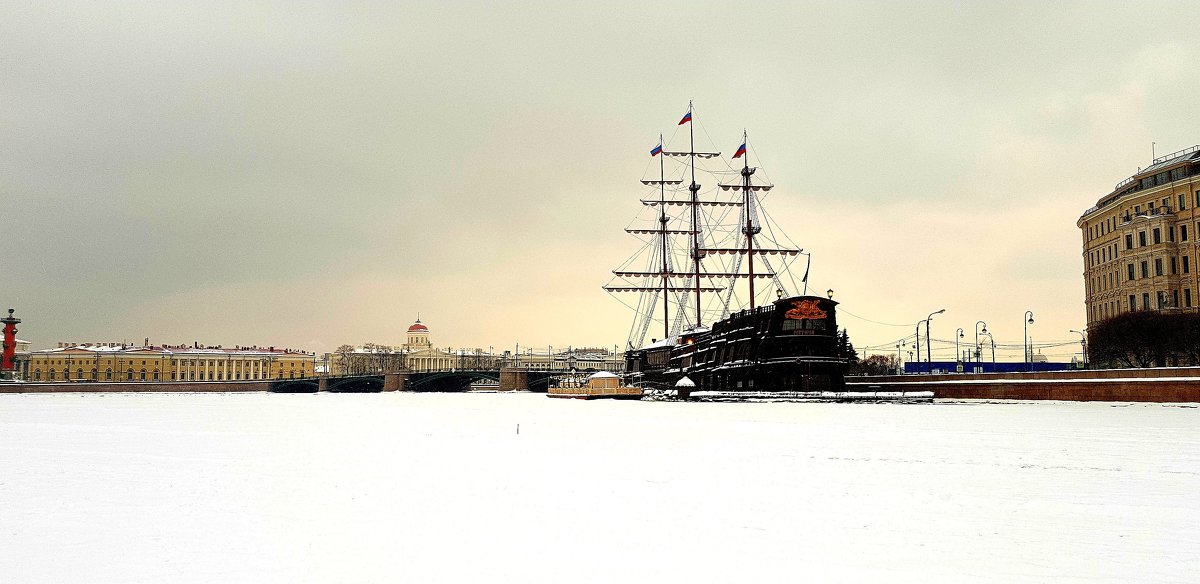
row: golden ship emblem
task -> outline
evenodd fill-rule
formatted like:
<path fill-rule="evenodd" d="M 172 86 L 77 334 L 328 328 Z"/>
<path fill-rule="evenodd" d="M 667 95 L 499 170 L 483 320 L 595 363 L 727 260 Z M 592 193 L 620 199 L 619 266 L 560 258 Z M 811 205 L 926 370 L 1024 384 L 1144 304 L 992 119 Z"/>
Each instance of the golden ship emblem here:
<path fill-rule="evenodd" d="M 827 317 L 827 313 L 819 308 L 816 300 L 799 300 L 793 302 L 793 307 L 785 312 L 785 318 L 798 320 L 813 319 L 823 319 Z"/>

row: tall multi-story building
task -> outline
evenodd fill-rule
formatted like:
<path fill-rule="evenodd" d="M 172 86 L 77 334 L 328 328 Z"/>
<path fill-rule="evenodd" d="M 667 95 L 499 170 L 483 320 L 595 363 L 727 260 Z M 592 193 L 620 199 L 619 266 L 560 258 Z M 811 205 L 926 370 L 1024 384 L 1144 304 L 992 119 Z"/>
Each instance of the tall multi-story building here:
<path fill-rule="evenodd" d="M 290 349 L 243 347 L 232 348 L 189 346 L 136 346 L 112 343 L 60 343 L 57 348 L 35 351 L 30 354 L 27 379 L 33 381 L 223 381 L 306 378 L 314 375 L 315 355 Z"/>
<path fill-rule="evenodd" d="M 1087 320 L 1089 324 L 1129 311 L 1140 310 L 1193 309 L 1200 304 L 1196 241 L 1200 229 L 1200 145 L 1153 159 L 1151 165 L 1118 184 L 1080 217 L 1076 224 L 1082 231 Z"/>

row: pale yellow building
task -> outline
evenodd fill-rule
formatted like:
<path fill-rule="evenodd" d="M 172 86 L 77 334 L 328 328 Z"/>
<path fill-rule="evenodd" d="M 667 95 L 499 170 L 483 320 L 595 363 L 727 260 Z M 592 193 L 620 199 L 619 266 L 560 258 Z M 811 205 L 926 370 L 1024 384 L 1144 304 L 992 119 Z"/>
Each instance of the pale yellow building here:
<path fill-rule="evenodd" d="M 56 348 L 30 352 L 27 381 L 226 381 L 305 378 L 314 375 L 315 355 L 301 351 L 273 348 L 238 348 L 171 346 L 135 346 L 116 344 L 91 344 L 60 343 Z"/>
<path fill-rule="evenodd" d="M 408 328 L 406 341 L 402 348 L 406 368 L 413 371 L 429 371 L 448 370 L 456 368 L 456 355 L 453 351 L 437 349 L 433 346 L 429 337 L 429 328 L 418 320 Z"/>
<path fill-rule="evenodd" d="M 1120 183 L 1079 218 L 1077 225 L 1082 231 L 1087 320 L 1089 324 L 1132 310 L 1194 310 L 1200 305 L 1198 273 L 1197 238 L 1200 228 L 1200 145 L 1152 160 L 1151 165 Z"/>

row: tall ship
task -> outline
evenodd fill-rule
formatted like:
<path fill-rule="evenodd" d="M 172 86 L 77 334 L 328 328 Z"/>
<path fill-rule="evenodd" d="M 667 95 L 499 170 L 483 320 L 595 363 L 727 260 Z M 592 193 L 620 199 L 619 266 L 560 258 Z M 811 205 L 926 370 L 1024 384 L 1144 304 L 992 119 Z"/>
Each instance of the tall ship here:
<path fill-rule="evenodd" d="M 810 257 L 775 224 L 764 205 L 774 186 L 760 167 L 752 166 L 748 134 L 743 130 L 742 143 L 728 160 L 719 152 L 696 150 L 696 114 L 691 103 L 677 127 L 676 139 L 659 142 L 650 152 L 652 163 L 642 181 L 649 193 L 641 200 L 643 212 L 625 231 L 641 241 L 641 248 L 615 271 L 604 288 L 614 295 L 637 299 L 626 303 L 636 313 L 627 340 L 625 383 L 642 388 L 644 396 L 683 399 L 753 399 L 812 398 L 843 390 L 846 361 L 839 353 L 835 300 L 807 293 Z M 792 275 L 791 265 L 804 258 L 804 275 L 798 283 Z M 687 149 L 670 147 L 686 139 Z"/>

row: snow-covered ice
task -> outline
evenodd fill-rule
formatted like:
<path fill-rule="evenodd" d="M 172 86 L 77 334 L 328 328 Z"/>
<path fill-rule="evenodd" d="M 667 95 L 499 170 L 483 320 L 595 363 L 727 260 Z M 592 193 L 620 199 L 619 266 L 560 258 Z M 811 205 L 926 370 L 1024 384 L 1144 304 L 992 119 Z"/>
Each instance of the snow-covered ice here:
<path fill-rule="evenodd" d="M 553 400 L 540 395 L 470 394 L 28 394 L 0 396 L 0 582 L 1196 582 L 1200 566 L 1200 409 L 1180 405 L 1087 403 L 727 404 Z"/>

